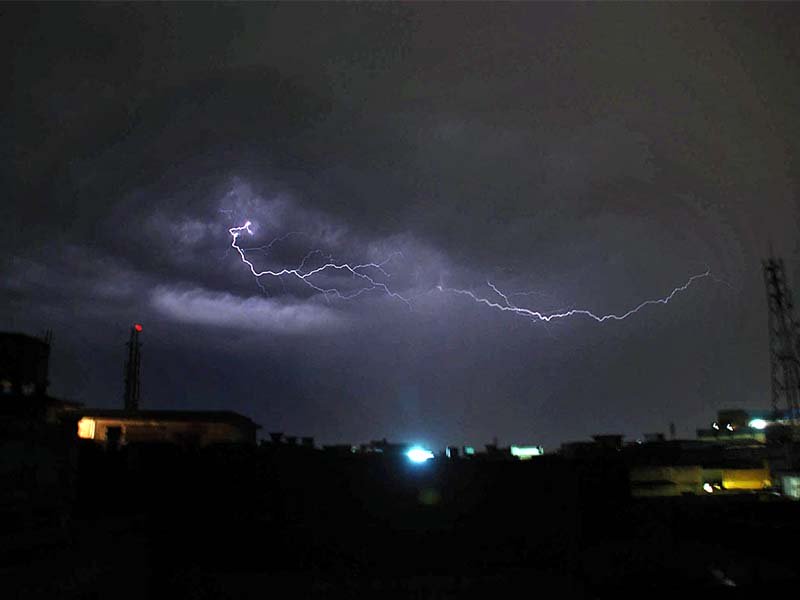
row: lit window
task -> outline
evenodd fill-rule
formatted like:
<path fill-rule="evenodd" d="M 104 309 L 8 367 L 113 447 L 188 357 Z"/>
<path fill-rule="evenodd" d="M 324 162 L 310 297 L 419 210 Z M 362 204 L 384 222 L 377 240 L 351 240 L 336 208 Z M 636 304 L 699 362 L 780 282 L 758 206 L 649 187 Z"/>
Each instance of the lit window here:
<path fill-rule="evenodd" d="M 510 451 L 512 455 L 517 457 L 521 460 L 529 459 L 535 456 L 539 456 L 543 453 L 541 447 L 535 446 L 511 446 Z"/>
<path fill-rule="evenodd" d="M 96 420 L 84 417 L 78 423 L 78 437 L 85 439 L 94 439 L 95 433 L 95 421 Z"/>

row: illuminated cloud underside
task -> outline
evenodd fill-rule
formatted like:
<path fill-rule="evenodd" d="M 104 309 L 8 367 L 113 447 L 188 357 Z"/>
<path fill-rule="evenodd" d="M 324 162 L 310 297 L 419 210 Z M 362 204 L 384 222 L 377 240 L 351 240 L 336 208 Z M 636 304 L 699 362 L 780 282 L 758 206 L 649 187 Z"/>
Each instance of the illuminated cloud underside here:
<path fill-rule="evenodd" d="M 187 290 L 176 290 L 161 286 L 153 292 L 151 299 L 152 306 L 165 316 L 183 322 L 283 333 L 319 332 L 338 329 L 345 325 L 345 320 L 330 308 L 306 302 L 302 303 L 290 303 L 262 297 L 241 298 L 225 292 L 213 292 L 199 288 Z"/>

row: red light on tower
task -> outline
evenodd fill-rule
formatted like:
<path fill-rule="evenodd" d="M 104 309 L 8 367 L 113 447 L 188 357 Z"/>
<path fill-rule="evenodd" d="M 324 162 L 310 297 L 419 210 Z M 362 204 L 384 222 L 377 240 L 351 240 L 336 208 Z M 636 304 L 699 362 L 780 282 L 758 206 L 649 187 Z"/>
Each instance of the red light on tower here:
<path fill-rule="evenodd" d="M 134 324 L 134 328 L 137 332 L 141 332 L 143 331 L 143 327 L 141 324 L 137 323 Z"/>

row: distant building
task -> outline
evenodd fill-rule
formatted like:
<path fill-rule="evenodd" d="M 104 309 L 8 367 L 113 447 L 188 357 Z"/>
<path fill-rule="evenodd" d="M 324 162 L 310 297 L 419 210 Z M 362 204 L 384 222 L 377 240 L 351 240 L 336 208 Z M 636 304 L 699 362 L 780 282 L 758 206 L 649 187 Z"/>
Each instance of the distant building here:
<path fill-rule="evenodd" d="M 562 444 L 560 454 L 567 460 L 586 461 L 596 465 L 613 464 L 623 465 L 627 469 L 630 493 L 635 497 L 698 495 L 723 495 L 760 492 L 773 489 L 774 479 L 768 464 L 766 446 L 751 439 L 713 443 L 697 440 L 666 440 L 662 433 L 650 433 L 634 443 L 624 444 L 622 435 L 594 435 L 592 440 Z M 740 429 L 748 415 L 738 415 L 731 427 Z"/>
<path fill-rule="evenodd" d="M 760 444 L 744 443 L 711 443 L 693 440 L 661 440 L 629 445 L 623 451 L 623 459 L 629 466 L 629 477 L 632 495 L 636 497 L 725 494 L 762 491 L 772 487 L 773 481 L 768 465 L 766 447 Z"/>
<path fill-rule="evenodd" d="M 48 386 L 48 369 L 50 349 L 50 344 L 49 340 L 18 333 L 0 332 L 0 396 L 42 396 L 46 394 Z"/>
<path fill-rule="evenodd" d="M 223 443 L 256 444 L 256 433 L 260 426 L 245 416 L 229 411 L 189 411 L 155 410 L 133 411 L 117 410 L 85 409 L 80 411 L 81 417 L 77 424 L 77 433 L 80 438 L 94 440 L 107 446 L 121 446 L 129 444 L 164 443 L 172 444 L 185 448 L 197 448 Z"/>
<path fill-rule="evenodd" d="M 703 492 L 702 486 L 704 482 L 702 466 L 696 465 L 636 465 L 630 468 L 629 476 L 632 496 L 637 497 L 668 496 L 679 496 L 687 494 L 697 495 Z"/>
<path fill-rule="evenodd" d="M 622 452 L 623 459 L 629 466 L 629 477 L 631 493 L 635 497 L 752 493 L 772 489 L 773 479 L 768 464 L 766 446 L 751 440 L 714 443 L 696 440 L 665 440 L 655 436 L 646 437 L 646 442 L 627 445 Z"/>
<path fill-rule="evenodd" d="M 269 440 L 262 439 L 260 443 L 262 447 L 266 446 L 286 448 L 316 449 L 313 436 L 298 436 L 286 435 L 282 432 L 269 432 Z"/>
<path fill-rule="evenodd" d="M 721 468 L 713 466 L 693 465 L 633 465 L 630 470 L 631 493 L 635 497 L 670 496 L 716 494 L 749 493 L 767 490 L 772 487 L 772 480 L 769 468 L 764 464 L 758 466 L 731 468 Z"/>
<path fill-rule="evenodd" d="M 422 462 L 432 459 L 436 456 L 434 452 L 416 444 L 391 442 L 384 438 L 379 440 L 372 440 L 366 443 L 357 444 L 345 444 L 323 445 L 322 450 L 328 454 L 342 457 L 349 456 L 355 456 L 361 458 L 377 458 L 410 460 L 414 462 Z M 455 457 L 454 453 L 450 455 L 446 454 L 442 456 Z"/>
<path fill-rule="evenodd" d="M 79 404 L 47 396 L 48 380 L 49 340 L 16 333 L 0 332 L 0 522 L 23 530 L 34 526 L 45 515 L 60 522 L 68 516 L 75 493 L 76 456 L 74 450 L 75 429 Z"/>
<path fill-rule="evenodd" d="M 617 456 L 622 449 L 624 436 L 619 434 L 599 434 L 592 436 L 593 441 L 582 441 L 562 443 L 559 452 L 564 458 L 571 459 L 585 459 L 608 458 Z"/>
<path fill-rule="evenodd" d="M 411 444 L 403 443 L 396 443 L 390 442 L 385 438 L 378 440 L 373 440 L 368 443 L 359 445 L 359 452 L 364 453 L 375 453 L 382 454 L 386 456 L 404 456 L 412 446 Z"/>
<path fill-rule="evenodd" d="M 763 410 L 723 409 L 718 412 L 716 420 L 711 423 L 711 427 L 698 429 L 697 438 L 702 441 L 717 442 L 751 441 L 761 443 L 766 443 L 768 434 L 767 429 L 771 426 L 784 423 L 783 415 L 774 416 L 769 411 Z"/>
<path fill-rule="evenodd" d="M 328 454 L 343 457 L 357 454 L 359 450 L 359 446 L 348 444 L 333 444 L 331 445 L 323 445 L 322 450 Z"/>
<path fill-rule="evenodd" d="M 75 419 L 75 412 L 82 404 L 54 398 L 48 395 L 50 342 L 48 338 L 40 338 L 19 333 L 0 332 L 0 428 L 8 437 L 15 430 L 28 431 L 31 436 L 42 426 L 52 425 L 59 426 L 65 422 L 72 423 Z"/>
<path fill-rule="evenodd" d="M 110 449 L 131 444 L 171 444 L 185 449 L 200 448 L 217 444 L 242 444 L 255 445 L 256 433 L 260 426 L 243 415 L 228 411 L 139 410 L 141 353 L 139 339 L 144 327 L 140 323 L 131 325 L 127 359 L 125 363 L 125 385 L 124 410 L 110 409 L 82 409 L 77 424 L 77 437 L 95 441 Z"/>

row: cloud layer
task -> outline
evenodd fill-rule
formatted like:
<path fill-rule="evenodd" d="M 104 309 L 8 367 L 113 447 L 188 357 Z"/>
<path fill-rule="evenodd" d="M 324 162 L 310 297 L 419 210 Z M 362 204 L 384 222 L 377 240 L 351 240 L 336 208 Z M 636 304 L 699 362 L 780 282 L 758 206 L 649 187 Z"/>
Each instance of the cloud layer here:
<path fill-rule="evenodd" d="M 766 407 L 769 381 L 760 259 L 771 241 L 790 266 L 800 264 L 796 245 L 800 75 L 792 5 L 466 5 L 139 5 L 15 5 L 2 8 L 0 47 L 11 69 L 0 110 L 0 167 L 5 201 L 0 203 L 0 328 L 34 332 L 55 328 L 53 391 L 101 407 L 118 405 L 123 344 L 130 321 L 146 322 L 145 399 L 149 407 L 228 407 L 251 415 L 268 429 L 292 430 L 328 441 L 355 441 L 384 436 L 437 443 L 502 439 L 546 444 L 603 431 L 635 435 L 676 423 L 684 436 L 726 404 Z M 295 278 L 262 279 L 263 292 L 231 246 L 228 228 L 254 223 L 249 255 L 260 268 L 299 265 L 311 249 L 342 262 L 379 262 L 397 252 L 381 281 L 411 301 L 411 307 L 376 290 L 348 302 L 324 297 Z M 541 325 L 481 307 L 465 297 L 436 293 L 436 285 L 485 290 L 488 279 L 533 311 L 581 308 L 613 313 L 671 289 L 707 267 L 730 284 L 694 286 L 678 299 L 618 324 L 571 320 Z M 320 273 L 318 284 L 353 289 L 352 277 Z"/>
<path fill-rule="evenodd" d="M 154 289 L 151 299 L 154 308 L 170 319 L 186 323 L 277 333 L 314 332 L 329 332 L 341 328 L 344 321 L 343 317 L 330 308 L 305 302 L 289 303 L 258 297 L 241 298 L 225 292 L 211 292 L 203 289 L 175 290 L 159 286 Z"/>

